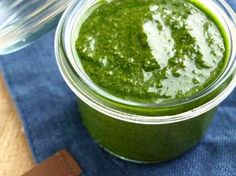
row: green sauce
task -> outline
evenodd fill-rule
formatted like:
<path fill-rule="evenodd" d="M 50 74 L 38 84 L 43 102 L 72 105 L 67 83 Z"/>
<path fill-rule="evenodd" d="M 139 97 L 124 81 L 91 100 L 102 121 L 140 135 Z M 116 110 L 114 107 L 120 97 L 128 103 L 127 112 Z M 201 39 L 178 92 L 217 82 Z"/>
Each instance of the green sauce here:
<path fill-rule="evenodd" d="M 112 95 L 122 99 L 134 102 L 149 103 L 159 103 L 165 101 L 189 97 L 204 90 L 215 81 L 222 72 L 227 61 L 226 57 L 227 49 L 225 39 L 216 21 L 208 12 L 204 13 L 204 9 L 193 4 L 189 1 L 183 0 L 115 0 L 111 1 L 101 1 L 99 5 L 89 16 L 81 26 L 76 45 L 77 52 L 84 69 L 86 73 L 93 82 L 102 89 Z"/>
<path fill-rule="evenodd" d="M 218 19 L 204 5 L 200 5 L 197 0 L 112 0 L 102 1 L 98 0 L 98 4 L 92 7 L 89 15 L 81 24 L 76 46 L 79 61 L 82 65 L 85 72 L 92 82 L 104 91 L 116 97 L 130 102 L 124 104 L 99 94 L 109 108 L 134 115 L 157 116 L 164 116 L 177 114 L 191 110 L 209 101 L 220 92 L 228 83 L 223 84 L 210 93 L 194 101 L 185 104 L 169 105 L 173 102 L 187 98 L 193 100 L 192 96 L 202 92 L 214 83 L 224 70 L 230 50 L 224 28 Z M 214 115 L 216 107 L 197 117 L 186 120 L 164 124 L 146 124 L 144 119 L 141 124 L 119 120 L 96 110 L 80 100 L 80 111 L 83 122 L 94 139 L 107 150 L 116 155 L 133 161 L 146 163 L 161 162 L 173 159 L 189 149 L 199 141 L 208 127 Z M 129 104 L 141 103 L 148 106 L 130 106 Z"/>

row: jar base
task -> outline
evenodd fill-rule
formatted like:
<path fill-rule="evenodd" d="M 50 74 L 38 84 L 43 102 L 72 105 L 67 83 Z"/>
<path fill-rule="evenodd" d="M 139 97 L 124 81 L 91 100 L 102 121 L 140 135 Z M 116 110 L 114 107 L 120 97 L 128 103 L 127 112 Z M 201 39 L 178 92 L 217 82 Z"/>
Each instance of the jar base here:
<path fill-rule="evenodd" d="M 98 145 L 107 152 L 113 156 L 119 159 L 130 162 L 138 164 L 158 164 L 170 161 L 175 159 L 183 155 L 184 153 L 174 157 L 166 160 L 152 161 L 139 160 L 131 159 L 115 153 L 105 147 L 102 144 L 98 143 L 95 139 L 95 143 Z"/>

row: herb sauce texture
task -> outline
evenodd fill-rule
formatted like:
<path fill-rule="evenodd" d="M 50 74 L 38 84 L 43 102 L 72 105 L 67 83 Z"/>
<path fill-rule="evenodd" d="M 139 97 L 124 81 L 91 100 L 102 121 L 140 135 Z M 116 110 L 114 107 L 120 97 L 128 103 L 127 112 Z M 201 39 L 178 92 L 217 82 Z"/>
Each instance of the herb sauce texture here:
<path fill-rule="evenodd" d="M 184 98 L 189 97 L 203 90 L 216 80 L 223 70 L 226 62 L 226 48 L 224 38 L 213 17 L 204 12 L 200 7 L 194 5 L 188 1 L 184 0 L 114 0 L 112 1 L 101 1 L 99 6 L 93 11 L 81 26 L 76 44 L 76 49 L 80 60 L 84 70 L 91 80 L 99 87 L 108 93 L 119 98 L 133 102 L 148 103 L 159 103 L 164 101 Z"/>

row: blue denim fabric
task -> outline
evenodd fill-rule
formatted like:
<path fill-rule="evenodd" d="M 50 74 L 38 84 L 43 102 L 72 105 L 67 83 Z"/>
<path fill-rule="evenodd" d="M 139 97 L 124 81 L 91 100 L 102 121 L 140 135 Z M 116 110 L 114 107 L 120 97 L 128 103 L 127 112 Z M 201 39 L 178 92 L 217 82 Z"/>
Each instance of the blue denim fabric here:
<path fill-rule="evenodd" d="M 76 97 L 66 85 L 59 72 L 55 61 L 53 44 L 54 30 L 36 42 L 29 47 L 10 55 L 0 57 L 1 68 L 3 73 L 12 97 L 14 100 L 21 116 L 27 138 L 36 162 L 39 163 L 61 149 L 66 148 L 73 155 L 83 168 L 85 176 L 231 176 L 236 175 L 236 89 L 226 101 L 222 103 L 214 120 L 207 133 L 197 146 L 182 156 L 172 161 L 161 164 L 151 165 L 140 165 L 127 162 L 116 158 L 106 152 L 96 144 L 95 144 L 82 124 L 77 109 Z M 231 0 L 230 3 L 236 8 L 236 0 Z"/>

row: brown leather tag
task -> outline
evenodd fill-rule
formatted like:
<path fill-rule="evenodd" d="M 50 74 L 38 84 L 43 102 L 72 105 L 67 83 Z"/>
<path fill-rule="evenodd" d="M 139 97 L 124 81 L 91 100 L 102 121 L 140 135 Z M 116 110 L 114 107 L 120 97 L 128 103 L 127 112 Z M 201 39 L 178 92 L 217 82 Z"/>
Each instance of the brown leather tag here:
<path fill-rule="evenodd" d="M 68 153 L 65 149 L 57 153 L 53 156 L 43 162 L 42 163 L 23 175 L 21 176 L 80 176 L 82 172 L 81 168 L 80 167 L 69 153 Z"/>

